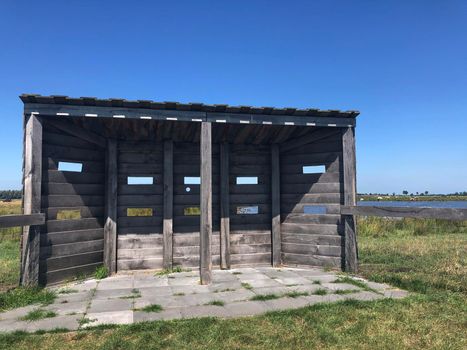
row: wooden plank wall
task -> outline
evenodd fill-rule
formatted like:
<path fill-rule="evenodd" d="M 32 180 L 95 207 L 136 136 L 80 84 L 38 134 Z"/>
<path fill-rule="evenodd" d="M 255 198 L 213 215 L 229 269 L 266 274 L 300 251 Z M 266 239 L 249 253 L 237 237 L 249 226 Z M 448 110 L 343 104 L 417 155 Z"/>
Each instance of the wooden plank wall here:
<path fill-rule="evenodd" d="M 118 141 L 118 188 L 117 229 L 118 233 L 117 254 L 117 270 L 148 269 L 161 269 L 163 261 L 163 237 L 162 232 L 163 210 L 163 144 L 149 141 Z M 153 185 L 128 185 L 128 176 L 153 177 Z M 127 208 L 150 208 L 154 211 L 152 216 L 127 216 Z"/>
<path fill-rule="evenodd" d="M 270 265 L 271 261 L 271 179 L 270 174 L 271 164 L 270 147 L 257 145 L 230 145 L 230 251 L 231 265 L 236 266 L 261 264 Z M 237 215 L 237 206 L 255 206 L 259 207 L 259 214 Z M 258 176 L 258 184 L 236 185 L 236 176 L 249 177 Z"/>
<path fill-rule="evenodd" d="M 184 210 L 187 208 L 200 207 L 200 185 L 184 185 L 184 177 L 200 177 L 200 147 L 199 143 L 174 143 L 174 191 L 173 228 L 174 232 L 173 239 L 173 265 L 191 268 L 199 267 L 199 263 L 200 249 L 199 245 L 200 237 L 200 215 L 185 215 Z M 220 236 L 219 229 L 220 225 L 219 194 L 219 145 L 213 143 L 212 156 L 212 167 L 213 171 L 212 184 L 212 202 L 213 210 L 212 221 L 213 225 L 212 232 L 212 261 L 213 267 L 219 267 L 220 263 Z"/>
<path fill-rule="evenodd" d="M 339 211 L 339 206 L 343 199 L 343 188 L 341 171 L 342 165 L 342 145 L 340 133 L 327 137 L 311 144 L 301 146 L 281 153 L 281 214 L 282 262 L 286 264 L 341 267 L 343 225 Z M 326 171 L 321 174 L 303 174 L 303 166 L 312 166 L 315 165 L 326 165 Z M 307 205 L 325 207 L 326 214 L 305 214 L 304 209 Z"/>
<path fill-rule="evenodd" d="M 54 128 L 44 119 L 43 123 L 42 182 L 43 182 L 41 208 L 46 215 L 46 221 L 41 234 L 41 242 L 39 271 L 41 284 L 51 284 L 84 273 L 92 273 L 97 267 L 103 263 L 103 226 L 104 204 L 104 165 L 105 151 L 86 141 L 69 135 Z M 79 162 L 83 164 L 82 172 L 58 171 L 58 161 Z M 81 219 L 71 220 L 57 220 L 57 213 L 62 210 L 80 210 Z"/>

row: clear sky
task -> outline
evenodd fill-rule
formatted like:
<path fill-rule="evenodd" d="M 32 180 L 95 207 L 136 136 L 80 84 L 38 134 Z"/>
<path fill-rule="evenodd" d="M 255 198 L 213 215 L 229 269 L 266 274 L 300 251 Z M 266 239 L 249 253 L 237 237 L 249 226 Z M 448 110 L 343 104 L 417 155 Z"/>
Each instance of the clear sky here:
<path fill-rule="evenodd" d="M 252 1 L 32 1 L 0 0 L 0 189 L 20 188 L 22 147 L 22 103 L 17 97 L 22 93 L 86 96 L 263 106 L 361 110 L 357 128 L 358 192 L 378 192 L 425 191 L 441 193 L 467 190 L 467 1 L 407 1 Z"/>

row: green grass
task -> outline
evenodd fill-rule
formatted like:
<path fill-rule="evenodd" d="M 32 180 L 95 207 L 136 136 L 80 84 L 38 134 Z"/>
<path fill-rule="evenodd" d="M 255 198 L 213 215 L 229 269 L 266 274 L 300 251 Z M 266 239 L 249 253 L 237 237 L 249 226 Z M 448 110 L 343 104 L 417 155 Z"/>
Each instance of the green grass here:
<path fill-rule="evenodd" d="M 4 311 L 10 309 L 16 308 L 33 304 L 37 304 L 46 305 L 53 303 L 56 297 L 56 293 L 52 291 L 40 288 L 27 288 L 19 287 L 6 292 L 0 293 L 0 311 Z"/>
<path fill-rule="evenodd" d="M 233 275 L 240 275 L 243 273 L 241 272 L 236 271 L 238 272 L 233 272 Z"/>
<path fill-rule="evenodd" d="M 137 309 L 137 310 L 149 313 L 152 312 L 161 312 L 163 309 L 161 305 L 157 304 L 152 304 L 147 306 L 146 306 L 140 309 Z"/>
<path fill-rule="evenodd" d="M 317 285 L 321 285 L 321 281 L 317 280 L 315 280 L 311 283 Z"/>
<path fill-rule="evenodd" d="M 336 290 L 332 293 L 340 295 L 351 294 L 359 292 L 361 290 L 355 289 L 344 289 L 346 290 L 338 289 L 340 290 Z"/>
<path fill-rule="evenodd" d="M 27 321 L 34 321 L 47 318 L 51 318 L 57 316 L 55 312 L 42 309 L 38 308 L 33 310 L 29 312 L 23 317 L 22 317 L 18 320 Z"/>
<path fill-rule="evenodd" d="M 134 289 L 130 292 L 132 293 L 129 295 L 118 297 L 121 299 L 132 299 L 141 298 L 141 294 L 139 290 L 138 289 Z"/>
<path fill-rule="evenodd" d="M 321 288 L 319 289 L 318 289 L 311 294 L 315 295 L 325 295 L 327 294 L 327 290 Z"/>
<path fill-rule="evenodd" d="M 224 306 L 225 304 L 225 302 L 220 300 L 213 300 L 205 304 L 206 305 L 220 306 Z"/>
<path fill-rule="evenodd" d="M 107 277 L 108 277 L 109 273 L 108 268 L 105 266 L 100 266 L 98 267 L 97 267 L 95 272 L 94 275 L 95 279 L 99 279 L 97 280 L 103 279 Z"/>
<path fill-rule="evenodd" d="M 66 288 L 62 288 L 57 291 L 58 294 L 71 294 L 76 293 L 79 291 L 76 289 Z"/>
<path fill-rule="evenodd" d="M 259 294 L 250 298 L 250 300 L 255 301 L 264 301 L 276 299 L 279 299 L 281 296 L 274 294 Z"/>
<path fill-rule="evenodd" d="M 181 292 L 177 293 L 174 293 L 173 296 L 185 296 L 185 293 Z"/>
<path fill-rule="evenodd" d="M 246 289 L 248 290 L 252 290 L 253 288 L 249 283 L 245 282 L 244 282 L 240 284 L 242 285 L 241 286 Z"/>
<path fill-rule="evenodd" d="M 307 292 L 291 291 L 292 292 L 285 293 L 284 296 L 290 298 L 297 298 L 301 296 L 307 296 L 310 294 Z"/>
<path fill-rule="evenodd" d="M 191 271 L 187 269 L 183 269 L 181 266 L 176 266 L 174 267 L 169 269 L 165 269 L 157 272 L 155 275 L 158 276 L 163 276 L 168 275 L 174 273 L 188 272 Z M 169 277 L 171 277 L 170 275 Z"/>

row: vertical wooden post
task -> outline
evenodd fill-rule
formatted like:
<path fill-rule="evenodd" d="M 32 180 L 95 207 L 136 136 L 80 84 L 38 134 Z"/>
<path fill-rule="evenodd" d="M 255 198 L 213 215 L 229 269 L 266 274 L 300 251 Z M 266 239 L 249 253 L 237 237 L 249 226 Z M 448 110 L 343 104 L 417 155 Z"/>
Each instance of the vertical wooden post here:
<path fill-rule="evenodd" d="M 212 154 L 211 131 L 211 122 L 202 122 L 201 127 L 201 141 L 200 145 L 201 165 L 200 206 L 201 210 L 200 225 L 200 280 L 201 284 L 210 284 L 212 279 L 211 272 L 212 268 L 211 251 L 212 221 Z"/>
<path fill-rule="evenodd" d="M 41 213 L 41 191 L 42 169 L 42 123 L 35 115 L 25 116 L 24 131 L 24 139 L 23 194 L 23 214 Z M 40 226 L 23 226 L 22 243 L 21 268 L 21 284 L 24 286 L 37 286 L 39 283 L 39 268 L 40 246 Z"/>
<path fill-rule="evenodd" d="M 343 152 L 343 166 L 344 188 L 344 205 L 348 205 L 352 206 L 356 205 L 356 172 L 355 131 L 353 127 L 349 127 L 343 130 L 342 140 Z M 355 216 L 350 215 L 343 215 L 344 227 L 344 258 L 345 260 L 344 267 L 346 271 L 356 273 L 358 269 L 357 230 L 356 232 Z"/>
<path fill-rule="evenodd" d="M 220 230 L 220 247 L 221 269 L 230 269 L 230 225 L 229 192 L 229 143 L 221 143 L 220 148 L 220 211 L 221 215 Z"/>
<path fill-rule="evenodd" d="M 163 179 L 164 183 L 163 202 L 164 213 L 163 220 L 163 265 L 164 269 L 171 269 L 173 266 L 173 140 L 166 140 L 164 143 L 164 164 L 163 173 L 164 171 Z"/>
<path fill-rule="evenodd" d="M 271 149 L 271 201 L 272 223 L 272 266 L 279 266 L 281 263 L 281 240 L 280 217 L 280 159 L 279 144 L 272 144 Z"/>
<path fill-rule="evenodd" d="M 117 272 L 117 194 L 118 178 L 117 155 L 117 139 L 107 139 L 106 158 L 106 192 L 105 196 L 106 218 L 104 229 L 104 266 L 106 266 L 110 274 Z"/>

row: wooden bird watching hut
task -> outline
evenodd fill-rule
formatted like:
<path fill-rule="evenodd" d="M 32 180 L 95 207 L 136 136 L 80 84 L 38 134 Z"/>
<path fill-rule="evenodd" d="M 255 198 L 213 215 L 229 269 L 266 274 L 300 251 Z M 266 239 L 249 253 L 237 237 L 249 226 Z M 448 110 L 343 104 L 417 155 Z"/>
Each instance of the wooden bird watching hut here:
<path fill-rule="evenodd" d="M 22 95 L 24 115 L 23 213 L 46 216 L 44 224 L 24 227 L 22 240 L 21 279 L 23 285 L 51 284 L 93 272 L 102 264 L 112 273 L 123 270 L 171 268 L 175 266 L 200 269 L 201 284 L 210 283 L 212 269 L 263 265 L 282 266 L 323 266 L 355 271 L 357 262 L 355 222 L 352 215 L 341 215 L 341 205 L 355 205 L 356 196 L 354 131 L 357 111 L 350 111 L 217 105 L 116 99 L 74 98 L 58 96 Z"/>

